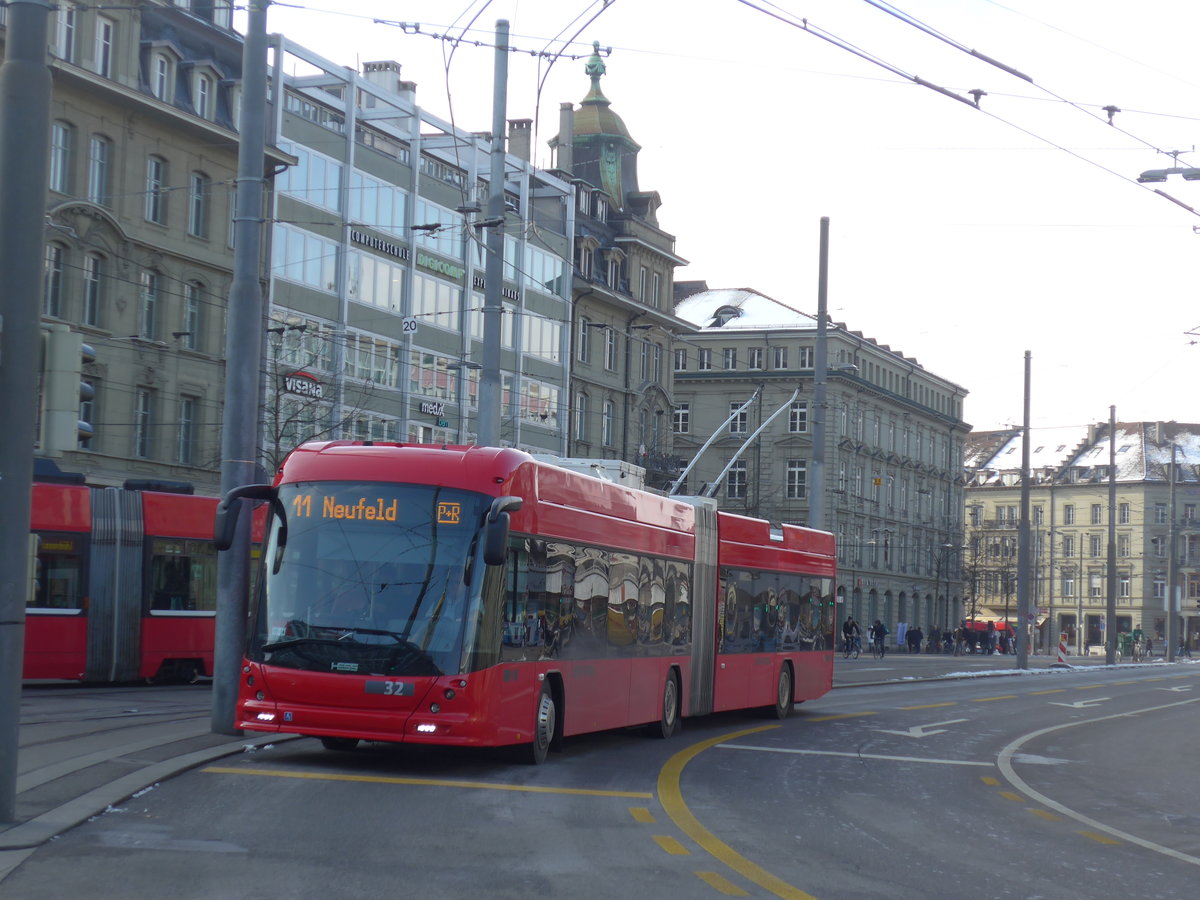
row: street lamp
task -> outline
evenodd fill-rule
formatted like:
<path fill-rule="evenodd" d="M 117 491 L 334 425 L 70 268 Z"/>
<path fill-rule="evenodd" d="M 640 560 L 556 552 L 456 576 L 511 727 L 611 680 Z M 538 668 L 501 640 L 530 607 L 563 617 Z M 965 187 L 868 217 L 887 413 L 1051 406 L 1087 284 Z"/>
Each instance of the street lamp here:
<path fill-rule="evenodd" d="M 1168 175 L 1179 174 L 1186 180 L 1191 181 L 1200 180 L 1200 168 L 1180 167 L 1173 168 L 1148 170 L 1140 174 L 1136 180 L 1140 183 L 1160 183 L 1168 181 Z"/>

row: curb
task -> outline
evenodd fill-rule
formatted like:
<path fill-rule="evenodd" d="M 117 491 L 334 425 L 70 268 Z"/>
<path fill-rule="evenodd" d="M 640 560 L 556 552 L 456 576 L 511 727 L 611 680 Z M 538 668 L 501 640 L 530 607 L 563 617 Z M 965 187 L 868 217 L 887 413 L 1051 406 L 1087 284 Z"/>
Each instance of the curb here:
<path fill-rule="evenodd" d="M 212 760 L 241 753 L 248 749 L 292 739 L 292 735 L 265 735 L 265 736 L 233 741 L 179 756 L 145 767 L 90 791 L 34 818 L 14 826 L 0 833 L 0 852 L 36 849 L 41 844 L 82 823 L 155 783 Z"/>

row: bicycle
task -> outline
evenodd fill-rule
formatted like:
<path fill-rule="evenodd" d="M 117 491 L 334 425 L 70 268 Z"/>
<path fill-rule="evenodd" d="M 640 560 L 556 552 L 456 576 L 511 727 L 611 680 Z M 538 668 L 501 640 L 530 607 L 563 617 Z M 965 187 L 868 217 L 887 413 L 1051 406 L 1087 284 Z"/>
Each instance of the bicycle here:
<path fill-rule="evenodd" d="M 861 640 L 857 635 L 849 638 L 844 638 L 843 647 L 843 658 L 851 658 L 856 659 L 859 657 L 861 649 Z"/>
<path fill-rule="evenodd" d="M 877 639 L 872 642 L 872 654 L 874 659 L 881 660 L 885 657 L 886 651 L 885 640 Z"/>

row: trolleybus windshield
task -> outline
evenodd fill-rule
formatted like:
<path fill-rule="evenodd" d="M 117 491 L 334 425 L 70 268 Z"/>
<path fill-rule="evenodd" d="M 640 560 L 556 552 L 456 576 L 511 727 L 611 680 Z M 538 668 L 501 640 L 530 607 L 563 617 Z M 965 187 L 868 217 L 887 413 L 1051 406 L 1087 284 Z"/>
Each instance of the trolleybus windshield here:
<path fill-rule="evenodd" d="M 472 578 L 478 534 L 491 497 L 438 486 L 385 483 L 311 482 L 280 485 L 264 558 L 265 574 L 249 650 L 251 657 L 277 667 L 349 674 L 428 676 L 461 672 L 465 666 L 464 631 L 473 642 L 474 628 L 465 627 L 477 614 L 480 577 Z"/>

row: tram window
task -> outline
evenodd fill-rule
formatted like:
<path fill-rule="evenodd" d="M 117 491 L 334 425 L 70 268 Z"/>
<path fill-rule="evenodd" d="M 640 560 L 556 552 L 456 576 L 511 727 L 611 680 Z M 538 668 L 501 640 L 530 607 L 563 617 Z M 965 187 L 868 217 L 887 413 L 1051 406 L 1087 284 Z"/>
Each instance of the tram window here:
<path fill-rule="evenodd" d="M 78 611 L 85 607 L 83 564 L 83 538 L 79 535 L 41 533 L 39 537 L 36 563 L 34 595 L 27 604 L 29 609 Z"/>
<path fill-rule="evenodd" d="M 217 559 L 215 545 L 210 541 L 153 538 L 150 543 L 149 577 L 147 585 L 150 613 L 191 612 L 211 612 L 216 610 Z"/>

